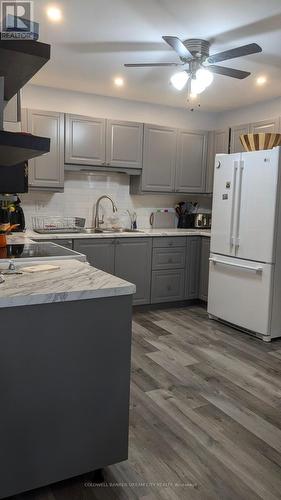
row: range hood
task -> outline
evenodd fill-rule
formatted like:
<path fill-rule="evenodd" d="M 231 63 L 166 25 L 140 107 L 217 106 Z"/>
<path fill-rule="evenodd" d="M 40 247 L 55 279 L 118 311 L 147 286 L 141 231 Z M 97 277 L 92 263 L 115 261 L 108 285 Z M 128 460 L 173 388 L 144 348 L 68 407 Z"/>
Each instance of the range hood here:
<path fill-rule="evenodd" d="M 31 40 L 0 40 L 0 176 L 2 167 L 14 166 L 33 158 L 49 152 L 51 139 L 18 132 L 3 131 L 3 113 L 5 104 L 18 93 L 18 92 L 42 67 L 50 58 L 50 45 Z"/>

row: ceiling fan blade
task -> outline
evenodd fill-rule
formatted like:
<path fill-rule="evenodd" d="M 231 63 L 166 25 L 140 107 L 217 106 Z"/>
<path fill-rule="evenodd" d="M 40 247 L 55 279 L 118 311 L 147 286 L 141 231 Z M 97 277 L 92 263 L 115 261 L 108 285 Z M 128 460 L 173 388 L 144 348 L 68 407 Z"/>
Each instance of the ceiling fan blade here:
<path fill-rule="evenodd" d="M 177 66 L 182 66 L 185 64 L 183 63 L 177 63 L 171 62 L 173 63 L 147 63 L 129 64 L 124 64 L 125 67 L 154 67 Z"/>
<path fill-rule="evenodd" d="M 252 73 L 236 69 L 226 67 L 222 66 L 210 65 L 211 66 L 206 66 L 206 70 L 207 69 L 214 73 L 234 78 L 239 79 L 243 79 L 249 76 Z"/>
<path fill-rule="evenodd" d="M 163 36 L 162 39 L 176 51 L 180 58 L 187 59 L 192 59 L 192 55 L 180 39 L 174 36 Z"/>
<path fill-rule="evenodd" d="M 258 53 L 262 51 L 262 49 L 258 44 L 254 43 L 250 44 L 239 47 L 215 54 L 208 57 L 207 62 L 211 64 L 227 60 L 252 54 Z"/>

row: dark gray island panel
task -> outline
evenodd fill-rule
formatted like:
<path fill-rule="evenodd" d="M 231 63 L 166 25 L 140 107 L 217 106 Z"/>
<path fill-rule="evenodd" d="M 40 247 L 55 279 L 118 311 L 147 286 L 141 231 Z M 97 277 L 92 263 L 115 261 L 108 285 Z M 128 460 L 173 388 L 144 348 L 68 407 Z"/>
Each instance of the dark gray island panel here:
<path fill-rule="evenodd" d="M 0 329 L 1 348 L 0 353 L 0 388 L 1 400 L 0 423 L 0 467 L 1 471 L 0 498 L 6 497 L 82 474 L 127 459 L 128 451 L 128 432 L 132 295 L 113 297 L 1 309 L 1 323 L 6 326 Z"/>

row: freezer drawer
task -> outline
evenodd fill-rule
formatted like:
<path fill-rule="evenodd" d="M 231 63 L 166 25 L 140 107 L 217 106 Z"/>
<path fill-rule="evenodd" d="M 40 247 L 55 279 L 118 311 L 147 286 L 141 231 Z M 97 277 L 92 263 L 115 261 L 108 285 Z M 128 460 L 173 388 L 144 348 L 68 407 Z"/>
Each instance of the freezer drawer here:
<path fill-rule="evenodd" d="M 244 260 L 213 254 L 210 255 L 209 275 L 209 288 L 208 313 L 216 317 L 241 327 L 263 335 L 270 335 L 271 288 L 272 277 L 274 265 L 265 264 L 252 261 Z"/>

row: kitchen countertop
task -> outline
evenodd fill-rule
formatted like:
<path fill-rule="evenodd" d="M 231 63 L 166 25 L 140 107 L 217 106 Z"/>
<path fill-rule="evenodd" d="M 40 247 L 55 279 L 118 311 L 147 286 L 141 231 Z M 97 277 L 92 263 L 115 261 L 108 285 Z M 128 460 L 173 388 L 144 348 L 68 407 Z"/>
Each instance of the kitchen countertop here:
<path fill-rule="evenodd" d="M 143 237 L 187 236 L 200 236 L 211 237 L 211 231 L 209 230 L 185 229 L 169 228 L 167 229 L 141 229 L 140 232 L 124 233 L 117 232 L 115 233 L 98 233 L 90 234 L 80 233 L 58 234 L 60 233 L 52 234 L 39 234 L 31 230 L 27 230 L 26 233 L 22 233 L 20 234 L 30 239 L 44 240 L 75 239 L 86 239 L 115 238 Z"/>
<path fill-rule="evenodd" d="M 58 260 L 51 262 L 51 264 L 60 266 L 60 269 L 35 273 L 25 273 L 21 275 L 5 275 L 5 283 L 0 284 L 0 308 L 17 306 L 21 306 L 59 302 L 73 301 L 133 294 L 136 290 L 135 285 L 90 266 L 89 264 L 75 260 Z M 30 266 L 39 262 L 18 264 L 17 267 L 18 271 L 22 267 Z M 50 263 L 47 259 L 39 264 Z"/>

